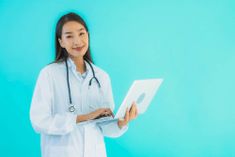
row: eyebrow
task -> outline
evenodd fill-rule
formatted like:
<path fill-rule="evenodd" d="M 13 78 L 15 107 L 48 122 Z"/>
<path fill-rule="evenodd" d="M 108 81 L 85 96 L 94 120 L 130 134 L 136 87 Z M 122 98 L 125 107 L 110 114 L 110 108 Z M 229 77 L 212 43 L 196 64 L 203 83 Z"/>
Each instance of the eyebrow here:
<path fill-rule="evenodd" d="M 86 29 L 83 28 L 81 28 L 77 30 L 79 32 Z M 72 34 L 72 32 L 66 32 L 63 34 Z"/>

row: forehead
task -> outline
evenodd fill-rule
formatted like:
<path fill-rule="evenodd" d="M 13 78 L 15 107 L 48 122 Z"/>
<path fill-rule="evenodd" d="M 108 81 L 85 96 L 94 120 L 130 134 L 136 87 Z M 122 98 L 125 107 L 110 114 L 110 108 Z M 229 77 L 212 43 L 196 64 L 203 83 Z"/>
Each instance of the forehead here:
<path fill-rule="evenodd" d="M 71 32 L 85 30 L 85 27 L 83 25 L 78 22 L 74 21 L 70 21 L 64 24 L 62 29 L 62 33 Z"/>

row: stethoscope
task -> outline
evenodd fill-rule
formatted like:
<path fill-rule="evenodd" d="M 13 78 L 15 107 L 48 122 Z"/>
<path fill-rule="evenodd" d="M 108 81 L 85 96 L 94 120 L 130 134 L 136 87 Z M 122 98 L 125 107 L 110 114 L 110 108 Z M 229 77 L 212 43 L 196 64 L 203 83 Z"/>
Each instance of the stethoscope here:
<path fill-rule="evenodd" d="M 72 113 L 75 112 L 76 109 L 73 103 L 72 102 L 71 91 L 70 87 L 69 74 L 67 59 L 65 61 L 66 65 L 66 69 L 67 81 L 67 85 L 69 97 L 69 104 L 68 111 Z M 88 62 L 88 60 L 84 58 L 84 59 L 89 65 L 92 71 L 93 76 L 92 77 L 89 82 L 89 88 L 92 84 L 92 80 L 94 79 L 97 83 L 99 88 L 101 88 L 100 82 L 99 81 L 95 75 L 95 73 L 93 67 L 90 62 L 89 60 Z"/>

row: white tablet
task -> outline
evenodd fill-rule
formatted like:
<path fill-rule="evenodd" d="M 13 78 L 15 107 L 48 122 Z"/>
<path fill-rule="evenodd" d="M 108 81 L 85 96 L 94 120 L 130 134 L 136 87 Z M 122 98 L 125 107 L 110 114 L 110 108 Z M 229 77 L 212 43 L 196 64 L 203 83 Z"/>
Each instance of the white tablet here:
<path fill-rule="evenodd" d="M 134 81 L 129 90 L 126 96 L 118 110 L 118 111 L 115 116 L 115 119 L 119 118 L 123 118 L 125 115 L 127 108 L 131 109 L 130 108 L 133 102 L 136 102 L 137 106 L 137 109 L 139 114 L 143 114 L 147 109 L 153 98 L 160 86 L 163 80 L 164 79 L 148 79 L 144 80 L 138 80 Z"/>
<path fill-rule="evenodd" d="M 147 109 L 153 98 L 160 86 L 163 80 L 164 79 L 148 79 L 144 80 L 138 80 L 134 81 L 129 90 L 125 98 L 119 108 L 114 118 L 112 117 L 105 117 L 93 120 L 91 120 L 91 121 L 104 124 L 109 123 L 118 119 L 120 119 L 124 118 L 127 108 L 131 109 L 130 108 L 133 102 L 136 102 L 137 106 L 138 114 L 143 114 Z"/>

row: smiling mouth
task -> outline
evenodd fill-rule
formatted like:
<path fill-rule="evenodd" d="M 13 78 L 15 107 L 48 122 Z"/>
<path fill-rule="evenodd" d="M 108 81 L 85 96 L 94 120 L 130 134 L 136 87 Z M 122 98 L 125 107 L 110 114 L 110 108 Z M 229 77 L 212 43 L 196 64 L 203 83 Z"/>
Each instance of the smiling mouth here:
<path fill-rule="evenodd" d="M 72 48 L 77 51 L 81 51 L 84 47 L 83 45 L 82 47 Z"/>

